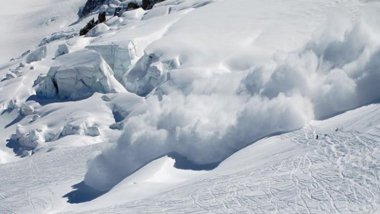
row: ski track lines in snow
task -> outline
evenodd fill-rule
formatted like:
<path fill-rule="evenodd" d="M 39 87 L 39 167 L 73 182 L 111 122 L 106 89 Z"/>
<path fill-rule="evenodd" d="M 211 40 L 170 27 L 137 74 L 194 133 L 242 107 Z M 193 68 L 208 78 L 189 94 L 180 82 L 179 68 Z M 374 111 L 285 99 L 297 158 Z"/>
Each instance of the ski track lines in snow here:
<path fill-rule="evenodd" d="M 379 182 L 380 152 L 378 144 L 380 137 L 375 114 L 363 111 L 361 120 L 340 122 L 340 126 L 352 126 L 352 129 L 343 130 L 333 128 L 325 129 L 323 121 L 316 125 L 310 125 L 302 130 L 263 140 L 256 145 L 275 144 L 270 149 L 276 155 L 261 159 L 256 157 L 260 155 L 255 145 L 246 148 L 229 158 L 218 168 L 195 179 L 191 179 L 169 191 L 132 202 L 117 202 L 121 205 L 109 207 L 108 203 L 102 204 L 102 196 L 98 200 L 101 210 L 85 211 L 91 213 L 229 213 L 266 213 L 270 212 L 289 213 L 368 213 L 379 212 L 380 196 Z M 68 204 L 63 196 L 72 191 L 71 186 L 81 181 L 86 170 L 85 161 L 102 145 L 91 145 L 82 147 L 62 148 L 52 147 L 52 151 L 39 151 L 34 155 L 16 162 L 0 165 L 0 213 L 17 213 L 80 212 Z M 172 33 L 186 17 L 181 15 L 178 20 L 171 22 L 158 31 L 141 38 L 140 42 L 144 48 L 159 42 Z M 331 1 L 327 3 L 322 2 L 311 10 L 302 12 L 303 16 L 320 16 L 318 10 L 340 6 L 345 1 Z M 23 92 L 37 76 L 36 73 L 23 76 L 20 84 L 15 87 L 15 94 L 29 94 Z M 249 153 L 248 161 L 243 163 L 238 161 L 242 152 Z M 353 20 L 356 15 L 356 4 L 348 4 Z M 94 210 L 90 202 L 77 205 L 85 210 Z M 306 28 L 314 28 L 317 21 L 311 21 Z M 284 14 L 288 16 L 300 16 L 299 10 L 293 14 Z M 277 45 L 269 42 L 263 49 L 272 47 Z M 235 167 L 231 167 L 231 161 L 235 156 Z M 375 106 L 375 113 L 379 112 L 380 106 Z M 43 68 L 42 64 L 36 62 L 36 67 Z M 289 147 L 286 151 L 281 150 L 282 146 Z M 372 124 L 366 124 L 363 120 L 372 121 Z M 112 189 L 105 196 L 114 194 Z M 127 188 L 123 194 L 130 194 Z M 274 38 L 266 38 L 262 40 L 268 41 Z M 289 41 L 289 46 L 294 47 L 293 43 Z M 7 90 L 0 87 L 0 91 Z M 353 115 L 345 116 L 349 118 Z"/>
<path fill-rule="evenodd" d="M 125 205 L 115 209 L 107 209 L 109 213 L 117 213 L 127 209 L 133 209 L 137 212 L 162 213 L 168 212 L 173 213 L 181 212 L 188 213 L 203 212 L 222 213 L 266 213 L 270 212 L 293 213 L 369 213 L 377 210 L 380 202 L 378 197 L 380 193 L 378 176 L 379 158 L 379 150 L 375 148 L 380 136 L 376 136 L 377 140 L 365 134 L 341 133 L 328 137 L 324 140 L 316 140 L 311 142 L 310 151 L 303 155 L 299 155 L 268 166 L 263 169 L 247 169 L 230 175 L 216 176 L 215 178 L 202 180 L 188 185 L 155 198 Z M 298 138 L 302 137 L 303 133 L 295 133 L 293 137 Z"/>
<path fill-rule="evenodd" d="M 84 174 L 86 167 L 86 160 L 95 151 L 99 149 L 99 145 L 92 145 L 79 148 L 63 148 L 44 153 L 39 153 L 23 160 L 7 164 L 0 165 L 1 176 L 0 177 L 0 213 L 45 213 L 57 209 L 60 203 L 64 203 L 67 199 L 62 197 L 72 190 L 71 186 L 81 181 L 80 175 Z"/>
<path fill-rule="evenodd" d="M 290 151 L 290 155 L 280 154 L 286 158 L 267 163 L 257 168 L 245 168 L 229 174 L 220 173 L 200 179 L 176 189 L 154 197 L 98 211 L 102 213 L 122 213 L 126 210 L 132 210 L 136 213 L 268 213 L 272 212 L 279 213 L 372 213 L 380 210 L 380 189 L 379 185 L 380 165 L 380 150 L 378 144 L 380 136 L 361 132 L 332 131 L 326 134 L 322 132 L 317 141 L 315 133 L 319 133 L 318 127 L 309 127 L 302 130 L 277 137 L 282 142 L 293 143 L 297 144 L 297 151 Z"/>
<path fill-rule="evenodd" d="M 227 160 L 217 169 L 166 192 L 155 196 L 98 210 L 88 211 L 88 213 L 204 213 L 267 213 L 271 212 L 286 213 L 376 213 L 380 207 L 380 185 L 379 181 L 380 169 L 380 135 L 378 115 L 380 104 L 352 111 L 359 114 L 344 114 L 328 120 L 314 123 L 301 130 L 263 140 L 237 153 Z M 85 161 L 93 151 L 99 149 L 99 144 L 78 148 L 64 148 L 45 153 L 39 153 L 21 161 L 0 165 L 0 171 L 6 175 L 0 177 L 0 213 L 35 213 L 60 212 L 60 205 L 65 199 L 61 197 L 71 190 L 70 186 L 80 181 L 85 170 Z M 256 158 L 262 151 L 258 147 L 268 147 L 273 150 L 267 154 L 268 158 Z M 77 210 L 68 208 L 66 213 L 72 213 Z M 86 203 L 78 206 L 86 208 Z M 90 206 L 84 210 L 92 210 Z"/>

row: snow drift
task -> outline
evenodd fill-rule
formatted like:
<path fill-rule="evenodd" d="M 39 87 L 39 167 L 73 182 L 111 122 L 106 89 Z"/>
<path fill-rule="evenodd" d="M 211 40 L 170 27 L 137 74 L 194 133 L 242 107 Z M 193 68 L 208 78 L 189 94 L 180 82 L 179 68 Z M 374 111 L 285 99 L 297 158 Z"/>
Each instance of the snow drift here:
<path fill-rule="evenodd" d="M 124 178 L 145 164 L 163 155 L 175 152 L 198 164 L 218 163 L 238 150 L 260 138 L 273 134 L 298 129 L 313 118 L 322 118 L 359 106 L 373 102 L 379 98 L 380 85 L 375 82 L 380 80 L 379 61 L 380 56 L 379 35 L 368 24 L 361 23 L 347 27 L 344 31 L 332 33 L 327 31 L 308 43 L 302 50 L 288 53 L 277 52 L 271 61 L 264 64 L 251 64 L 245 72 L 232 71 L 223 73 L 208 73 L 201 69 L 171 70 L 172 79 L 159 88 L 162 96 L 150 96 L 139 108 L 141 113 L 128 116 L 123 135 L 115 145 L 105 150 L 90 163 L 85 179 L 87 185 L 100 190 L 107 190 Z"/>

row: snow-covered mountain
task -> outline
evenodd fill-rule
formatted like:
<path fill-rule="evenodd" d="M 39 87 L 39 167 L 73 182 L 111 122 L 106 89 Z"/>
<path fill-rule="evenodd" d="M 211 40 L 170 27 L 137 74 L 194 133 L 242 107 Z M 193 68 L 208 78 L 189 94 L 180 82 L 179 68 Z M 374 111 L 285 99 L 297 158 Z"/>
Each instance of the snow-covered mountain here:
<path fill-rule="evenodd" d="M 380 89 L 380 2 L 359 0 L 286 0 L 167 0 L 163 1 L 99 0 L 34 0 L 26 2 L 15 0 L 0 8 L 1 39 L 0 62 L 0 213 L 306 213 L 380 213 Z"/>

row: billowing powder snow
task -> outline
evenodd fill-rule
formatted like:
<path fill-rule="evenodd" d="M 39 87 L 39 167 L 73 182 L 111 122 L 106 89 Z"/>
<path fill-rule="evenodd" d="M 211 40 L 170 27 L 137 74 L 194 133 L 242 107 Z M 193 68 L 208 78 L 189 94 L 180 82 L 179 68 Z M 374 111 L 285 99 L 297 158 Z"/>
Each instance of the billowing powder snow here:
<path fill-rule="evenodd" d="M 221 1 L 185 17 L 169 28 L 164 37 L 152 43 L 147 49 L 147 55 L 155 53 L 158 61 L 179 59 L 179 66 L 170 70 L 170 78 L 155 86 L 143 84 L 155 92 L 153 96 L 148 95 L 145 103 L 138 107 L 138 113 L 128 116 L 124 129 L 124 133 L 117 143 L 105 150 L 90 162 L 88 171 L 85 177 L 85 184 L 100 190 L 107 190 L 145 164 L 166 154 L 177 153 L 197 164 L 208 164 L 222 161 L 233 153 L 259 139 L 274 134 L 299 129 L 312 119 L 321 119 L 380 99 L 380 85 L 376 83 L 380 80 L 380 45 L 379 33 L 371 22 L 361 21 L 352 24 L 344 18 L 340 19 L 301 45 L 302 41 L 312 37 L 303 35 L 306 28 L 298 16 L 284 21 L 290 25 L 276 30 L 269 28 L 263 33 L 259 31 L 264 24 L 260 21 L 253 25 L 239 23 L 239 13 L 251 13 L 251 10 L 237 11 L 223 6 L 244 7 L 233 1 Z M 221 18 L 225 13 L 233 13 L 236 19 L 226 20 Z M 143 75 L 133 82 L 144 80 L 147 69 L 138 74 Z M 298 7 L 286 9 L 299 15 Z M 131 69 L 130 75 L 142 66 L 138 62 L 135 68 Z M 298 36 L 300 41 L 291 41 L 291 36 Z M 241 38 L 250 33 L 253 38 Z M 211 19 L 204 19 L 207 12 Z M 293 50 L 287 46 L 300 47 Z M 267 33 L 272 38 L 263 38 Z M 218 36 L 222 32 L 228 35 Z M 314 22 L 311 26 L 317 26 Z M 132 92 L 139 93 L 128 88 Z M 237 1 L 241 3 L 248 1 Z"/>
<path fill-rule="evenodd" d="M 85 36 L 78 36 L 79 31 L 96 13 L 77 20 L 78 7 L 85 4 L 86 0 L 35 0 L 25 3 L 20 0 L 15 0 L 10 10 L 0 16 L 1 25 L 8 25 L 8 19 L 16 25 L 0 29 L 5 44 L 0 44 L 2 51 L 0 66 L 0 108 L 2 112 L 0 116 L 0 136 L 4 142 L 8 140 L 7 148 L 0 147 L 0 163 L 10 161 L 11 146 L 18 146 L 29 155 L 48 146 L 53 148 L 58 140 L 70 146 L 84 145 L 89 142 L 112 142 L 97 156 L 90 161 L 83 183 L 98 190 L 107 191 L 137 170 L 156 159 L 168 155 L 182 158 L 198 168 L 207 165 L 216 165 L 244 147 L 269 136 L 302 128 L 313 119 L 323 119 L 360 106 L 376 102 L 380 99 L 380 58 L 379 3 L 375 1 L 353 0 L 348 1 L 306 0 L 167 0 L 157 4 L 149 12 L 141 9 L 125 12 L 119 16 L 107 16 L 107 21 L 96 26 Z M 117 6 L 132 2 L 114 0 L 99 8 L 111 15 Z M 68 176 L 73 166 L 64 165 Z M 31 199 L 26 201 L 30 207 L 37 204 Z M 15 57 L 8 63 L 4 64 L 11 55 Z M 77 173 L 75 179 L 80 180 L 82 175 Z M 69 190 L 68 181 L 63 179 Z"/>

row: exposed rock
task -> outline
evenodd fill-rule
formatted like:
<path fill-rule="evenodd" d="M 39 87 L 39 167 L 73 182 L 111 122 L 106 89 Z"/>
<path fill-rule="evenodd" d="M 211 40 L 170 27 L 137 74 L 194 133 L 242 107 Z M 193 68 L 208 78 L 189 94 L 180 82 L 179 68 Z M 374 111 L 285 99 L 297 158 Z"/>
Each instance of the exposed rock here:
<path fill-rule="evenodd" d="M 102 12 L 100 12 L 98 16 L 98 23 L 102 23 L 106 21 L 106 12 L 104 11 Z"/>
<path fill-rule="evenodd" d="M 114 16 L 116 16 L 120 17 L 122 14 L 122 8 L 120 7 L 116 7 L 118 8 L 115 8 Z"/>
<path fill-rule="evenodd" d="M 155 4 L 158 3 L 165 1 L 166 0 L 143 0 L 142 2 L 142 6 L 141 6 L 144 10 L 148 10 L 152 9 Z"/>
<path fill-rule="evenodd" d="M 85 27 L 81 29 L 79 34 L 80 36 L 85 35 L 95 26 L 96 26 L 96 23 L 94 18 L 92 19 L 87 23 Z"/>
<path fill-rule="evenodd" d="M 82 10 L 81 10 L 79 14 L 81 18 L 82 17 L 87 16 L 89 14 L 94 11 L 101 6 L 107 1 L 105 0 L 87 0 L 87 1 L 85 5 Z"/>
<path fill-rule="evenodd" d="M 130 2 L 127 7 L 126 10 L 128 11 L 140 8 L 140 4 L 139 6 L 138 4 L 134 2 Z"/>

